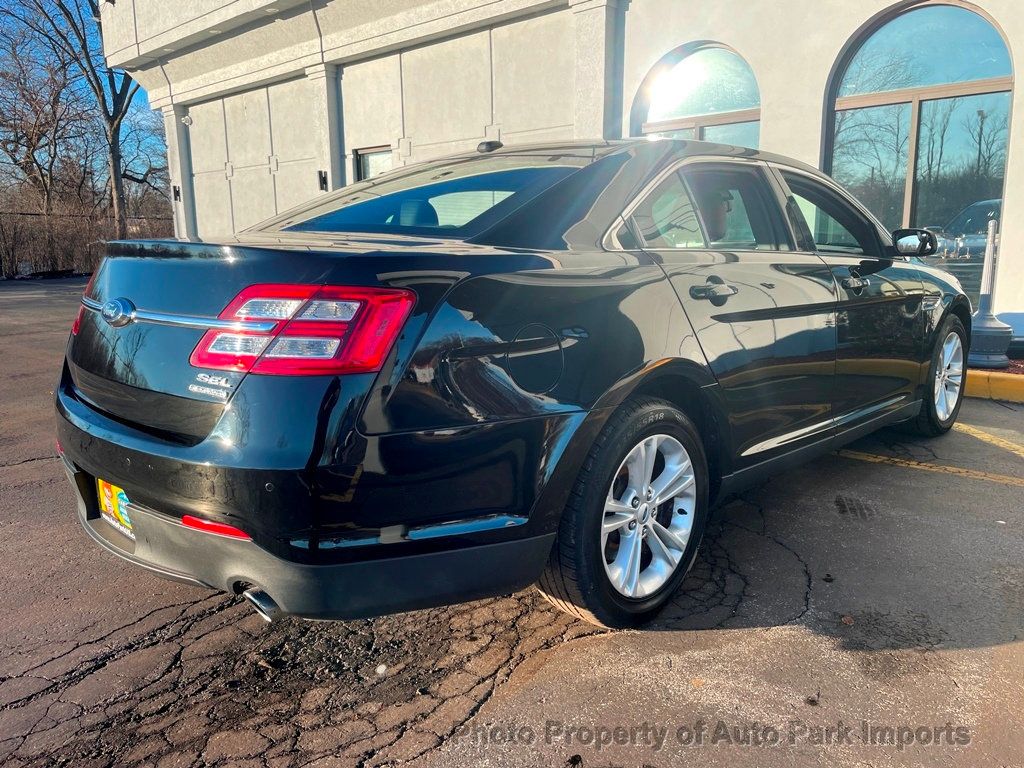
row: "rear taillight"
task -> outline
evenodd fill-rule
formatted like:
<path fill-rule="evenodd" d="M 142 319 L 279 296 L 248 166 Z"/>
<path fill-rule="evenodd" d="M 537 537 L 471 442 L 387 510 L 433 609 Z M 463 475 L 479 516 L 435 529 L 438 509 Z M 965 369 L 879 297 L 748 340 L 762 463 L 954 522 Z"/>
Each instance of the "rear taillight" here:
<path fill-rule="evenodd" d="M 248 321 L 272 321 L 277 324 L 269 331 L 254 331 L 242 327 L 206 331 L 190 358 L 191 365 L 203 368 L 278 375 L 308 375 L 371 372 L 379 370 L 396 339 L 414 304 L 415 294 L 405 290 L 311 285 L 253 285 L 239 293 L 220 314 L 219 319 L 242 323 Z"/>
<path fill-rule="evenodd" d="M 71 333 L 73 336 L 77 336 L 80 330 L 82 320 L 84 316 L 85 308 L 85 304 L 80 304 L 76 317 L 72 324 Z M 88 296 L 91 291 L 96 272 L 94 270 L 83 292 L 83 297 Z"/>
<path fill-rule="evenodd" d="M 79 305 L 78 311 L 71 328 L 71 333 L 73 336 L 77 336 L 80 330 L 82 320 L 84 315 L 85 309 L 85 305 Z"/>

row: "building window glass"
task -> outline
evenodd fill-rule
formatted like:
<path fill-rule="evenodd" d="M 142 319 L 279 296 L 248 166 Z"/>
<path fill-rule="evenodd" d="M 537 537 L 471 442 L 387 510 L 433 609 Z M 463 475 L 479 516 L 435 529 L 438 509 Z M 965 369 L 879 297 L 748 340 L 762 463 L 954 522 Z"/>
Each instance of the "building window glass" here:
<path fill-rule="evenodd" d="M 356 181 L 362 181 L 392 170 L 392 149 L 388 147 L 379 147 L 375 148 L 355 150 Z"/>
<path fill-rule="evenodd" d="M 1000 217 L 1012 89 L 1012 72 L 1009 53 L 998 31 L 980 15 L 962 7 L 930 4 L 907 11 L 885 23 L 860 45 L 847 63 L 835 88 L 828 171 L 866 204 L 888 228 L 916 226 L 932 229 L 939 237 L 939 253 L 925 260 L 957 275 L 975 302 L 979 293 L 987 220 Z M 946 40 L 941 56 L 920 40 Z"/>
<path fill-rule="evenodd" d="M 647 78 L 641 95 L 646 107 L 641 119 L 640 132 L 646 135 L 682 139 L 699 139 L 756 148 L 759 140 L 760 97 L 755 77 L 747 62 L 735 52 L 721 46 L 705 46 L 695 49 L 684 47 L 666 57 Z"/>

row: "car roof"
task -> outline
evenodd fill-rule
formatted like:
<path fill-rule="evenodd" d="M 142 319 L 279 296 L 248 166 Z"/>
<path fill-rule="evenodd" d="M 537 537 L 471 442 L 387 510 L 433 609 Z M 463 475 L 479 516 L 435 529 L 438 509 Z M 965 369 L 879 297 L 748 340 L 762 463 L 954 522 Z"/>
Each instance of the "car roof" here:
<path fill-rule="evenodd" d="M 815 175 L 824 175 L 818 168 L 786 156 L 766 151 L 731 145 L 694 140 L 644 137 L 622 139 L 590 140 L 510 145 L 482 153 L 474 151 L 451 156 L 455 158 L 469 158 L 484 155 L 521 156 L 555 154 L 583 157 L 591 156 L 594 160 L 624 152 L 643 152 L 662 153 L 666 144 L 672 144 L 681 158 L 706 156 L 710 159 L 717 157 L 740 157 L 763 161 L 799 169 Z"/>

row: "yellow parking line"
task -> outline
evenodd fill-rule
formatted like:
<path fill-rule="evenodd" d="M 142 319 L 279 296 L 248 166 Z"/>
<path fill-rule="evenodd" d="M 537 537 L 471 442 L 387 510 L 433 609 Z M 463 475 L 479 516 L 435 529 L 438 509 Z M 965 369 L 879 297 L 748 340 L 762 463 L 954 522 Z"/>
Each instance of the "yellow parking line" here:
<path fill-rule="evenodd" d="M 958 431 L 964 433 L 1013 453 L 1024 459 L 1024 446 L 1018 444 L 1010 441 L 971 425 L 956 423 L 953 428 Z"/>
<path fill-rule="evenodd" d="M 838 452 L 840 456 L 860 461 L 889 464 L 901 467 L 955 475 L 962 477 L 1020 487 L 1024 487 L 1024 478 L 1013 477 L 945 465 L 930 464 L 909 459 L 878 455 L 843 449 Z"/>

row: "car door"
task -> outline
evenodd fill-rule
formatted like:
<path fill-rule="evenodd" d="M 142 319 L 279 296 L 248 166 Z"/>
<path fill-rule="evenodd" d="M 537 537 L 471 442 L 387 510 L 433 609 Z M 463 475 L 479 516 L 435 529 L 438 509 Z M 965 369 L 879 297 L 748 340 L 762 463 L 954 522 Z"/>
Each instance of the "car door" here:
<path fill-rule="evenodd" d="M 682 303 L 718 383 L 732 443 L 734 471 L 831 435 L 830 410 L 835 354 L 834 318 L 837 296 L 829 268 L 814 254 L 795 250 L 779 204 L 781 198 L 763 163 L 752 161 L 685 161 L 666 175 L 627 217 L 643 247 L 659 259 Z"/>
<path fill-rule="evenodd" d="M 919 362 L 924 332 L 922 307 L 923 287 L 918 270 L 909 262 L 897 257 L 871 218 L 838 187 L 808 173 L 780 167 L 778 172 L 794 204 L 786 206 L 802 247 L 819 255 L 832 272 L 839 292 L 836 332 L 837 359 L 835 391 L 832 404 L 838 430 L 876 419 L 915 400 L 921 373 Z"/>

